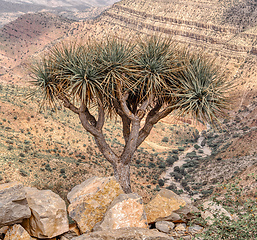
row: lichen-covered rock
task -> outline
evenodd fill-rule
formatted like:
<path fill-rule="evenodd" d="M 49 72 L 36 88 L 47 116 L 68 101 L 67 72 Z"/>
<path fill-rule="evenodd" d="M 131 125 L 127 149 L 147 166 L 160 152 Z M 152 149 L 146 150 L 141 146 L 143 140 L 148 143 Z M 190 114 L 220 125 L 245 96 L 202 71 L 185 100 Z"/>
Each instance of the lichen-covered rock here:
<path fill-rule="evenodd" d="M 110 231 L 99 231 L 87 234 L 84 234 L 78 237 L 73 238 L 72 240 L 122 240 L 151 240 L 171 240 L 175 239 L 166 234 L 158 232 L 157 230 L 153 230 L 141 228 L 121 228 L 123 229 L 119 229 Z"/>
<path fill-rule="evenodd" d="M 132 227 L 147 228 L 148 226 L 145 213 L 143 204 L 142 197 L 134 193 L 129 194 L 122 194 L 117 197 L 111 204 L 108 209 L 102 221 L 93 228 L 94 231 L 105 231 L 118 229 L 123 228 Z"/>
<path fill-rule="evenodd" d="M 105 178 L 93 177 L 78 185 L 73 188 L 69 193 L 67 197 L 71 204 L 69 205 L 68 210 L 70 217 L 77 223 L 79 228 L 82 233 L 85 233 L 92 230 L 96 223 L 100 222 L 112 201 L 118 196 L 123 193 L 124 193 L 119 184 L 114 177 Z"/>
<path fill-rule="evenodd" d="M 148 223 L 153 223 L 162 218 L 164 218 L 172 214 L 173 211 L 177 210 L 186 205 L 186 203 L 182 198 L 171 191 L 166 189 L 162 189 L 155 197 L 155 198 L 150 201 L 145 207 L 147 218 Z"/>
<path fill-rule="evenodd" d="M 24 218 L 28 218 L 31 216 L 31 212 L 29 208 L 25 194 L 25 192 L 22 184 L 17 182 L 12 182 L 10 183 L 0 184 L 0 227 L 7 225 L 11 225 L 17 223 L 21 223 Z"/>
<path fill-rule="evenodd" d="M 52 238 L 56 236 L 60 235 L 68 231 L 69 227 L 67 215 L 65 201 L 56 194 L 50 190 L 39 190 L 35 188 L 25 188 L 27 200 L 32 213 L 31 217 L 29 219 L 25 219 L 22 224 L 25 229 L 27 230 L 30 235 L 39 238 Z"/>
<path fill-rule="evenodd" d="M 4 240 L 31 240 L 33 239 L 28 233 L 21 225 L 17 224 L 16 224 L 12 226 L 8 229 L 8 230 L 5 236 Z"/>

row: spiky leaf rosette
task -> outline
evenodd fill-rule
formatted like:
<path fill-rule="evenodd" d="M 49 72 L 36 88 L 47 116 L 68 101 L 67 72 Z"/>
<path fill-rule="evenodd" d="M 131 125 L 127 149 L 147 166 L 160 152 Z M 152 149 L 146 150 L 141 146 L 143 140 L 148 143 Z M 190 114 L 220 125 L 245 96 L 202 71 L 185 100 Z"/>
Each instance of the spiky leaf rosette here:
<path fill-rule="evenodd" d="M 72 101 L 82 102 L 87 106 L 96 102 L 97 98 L 100 98 L 103 93 L 101 84 L 103 83 L 99 81 L 99 71 L 94 63 L 95 59 L 95 55 L 94 51 L 95 47 L 92 43 L 91 45 L 85 44 L 83 45 L 75 43 L 67 44 L 62 43 L 57 45 L 48 53 L 48 58 L 44 57 L 38 63 L 34 64 L 32 71 L 34 78 L 33 84 L 37 86 L 44 96 L 43 100 L 43 104 L 48 102 L 52 105 L 56 105 L 56 102 L 63 97 L 66 97 Z"/>
<path fill-rule="evenodd" d="M 134 90 L 135 94 L 135 101 L 140 102 L 151 95 L 156 97 L 159 99 L 164 100 L 170 85 L 173 85 L 173 75 L 178 69 L 178 63 L 179 59 L 177 55 L 177 48 L 171 39 L 165 38 L 158 36 L 152 36 L 139 41 L 136 50 L 136 55 L 133 61 L 136 69 Z"/>
<path fill-rule="evenodd" d="M 95 61 L 95 45 L 89 42 L 83 45 L 79 44 L 60 45 L 56 47 L 52 50 L 51 55 L 52 59 L 57 63 L 58 67 L 56 73 L 59 77 L 62 84 L 61 93 L 72 99 L 77 101 L 82 102 L 87 106 L 97 101 L 97 98 L 101 98 L 102 93 L 101 78 L 99 81 L 99 75 L 100 71 L 96 68 Z"/>
<path fill-rule="evenodd" d="M 34 86 L 38 87 L 30 93 L 28 97 L 30 97 L 36 94 L 36 92 L 40 92 L 42 95 L 42 100 L 40 104 L 40 108 L 44 107 L 45 104 L 49 104 L 50 106 L 55 108 L 56 107 L 57 97 L 59 91 L 58 84 L 59 86 L 59 81 L 56 77 L 55 71 L 56 67 L 56 64 L 48 57 L 50 56 L 43 56 L 40 61 L 35 62 L 30 66 L 30 70 L 32 74 L 32 78 L 31 82 Z"/>
<path fill-rule="evenodd" d="M 95 54 L 95 66 L 98 70 L 99 74 L 98 74 L 97 78 L 101 83 L 104 93 L 104 100 L 105 106 L 111 113 L 113 110 L 113 101 L 118 98 L 118 90 L 117 88 L 118 86 L 123 93 L 130 90 L 132 85 L 131 78 L 134 72 L 134 68 L 132 64 L 132 60 L 134 57 L 134 47 L 136 46 L 129 41 L 125 41 L 114 37 L 108 37 L 107 39 L 97 44 L 94 54 Z"/>
<path fill-rule="evenodd" d="M 213 60 L 202 54 L 193 54 L 195 55 L 184 54 L 184 65 L 176 75 L 175 80 L 176 80 L 171 95 L 176 98 L 172 107 L 172 108 L 177 110 L 177 115 L 191 115 L 194 119 L 210 123 L 215 125 L 219 123 L 218 118 L 224 114 L 224 110 L 229 108 L 229 99 L 228 94 L 231 90 L 233 86 L 232 82 L 226 80 L 225 74 L 221 73 L 220 69 Z"/>

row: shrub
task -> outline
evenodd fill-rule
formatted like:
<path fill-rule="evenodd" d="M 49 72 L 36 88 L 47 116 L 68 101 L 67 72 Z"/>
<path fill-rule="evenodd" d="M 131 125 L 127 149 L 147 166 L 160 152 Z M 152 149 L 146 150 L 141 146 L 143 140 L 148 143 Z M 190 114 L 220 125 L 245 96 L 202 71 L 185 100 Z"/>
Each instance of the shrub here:
<path fill-rule="evenodd" d="M 174 168 L 174 172 L 180 173 L 180 169 L 179 166 L 175 166 Z"/>
<path fill-rule="evenodd" d="M 162 142 L 166 142 L 166 144 L 169 140 L 168 137 L 164 137 L 162 140 Z"/>
<path fill-rule="evenodd" d="M 165 183 L 163 179 L 159 179 L 158 182 L 159 186 L 162 186 L 160 187 L 164 186 L 164 182 Z"/>
<path fill-rule="evenodd" d="M 227 216 L 223 215 L 218 212 L 213 214 L 214 215 L 213 224 L 207 227 L 204 232 L 197 236 L 204 240 L 228 239 L 243 240 L 250 240 L 257 239 L 257 208 L 256 199 L 243 199 L 244 194 L 244 190 L 239 184 L 238 178 L 235 183 L 227 184 L 221 186 L 221 189 L 225 189 L 227 191 L 222 200 L 219 193 L 215 193 L 212 201 L 218 204 L 222 204 L 225 209 L 230 213 L 237 216 L 237 220 L 231 220 Z M 257 180 L 257 176 L 250 176 Z"/>
<path fill-rule="evenodd" d="M 184 151 L 186 149 L 183 147 L 178 147 L 179 152 L 180 151 Z"/>
<path fill-rule="evenodd" d="M 195 144 L 194 147 L 197 151 L 200 147 L 199 145 Z"/>
<path fill-rule="evenodd" d="M 20 174 L 25 177 L 29 175 L 24 169 L 20 169 Z"/>

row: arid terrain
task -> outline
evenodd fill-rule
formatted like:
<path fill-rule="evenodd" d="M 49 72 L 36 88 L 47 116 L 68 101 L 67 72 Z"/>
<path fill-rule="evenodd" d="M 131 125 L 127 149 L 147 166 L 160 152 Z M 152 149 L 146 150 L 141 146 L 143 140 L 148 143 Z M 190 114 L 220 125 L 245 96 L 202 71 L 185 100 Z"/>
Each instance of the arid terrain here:
<path fill-rule="evenodd" d="M 56 112 L 50 109 L 40 112 L 37 106 L 40 96 L 26 100 L 26 95 L 30 90 L 28 65 L 45 51 L 60 41 L 81 40 L 89 38 L 100 39 L 109 34 L 134 38 L 151 34 L 160 34 L 164 37 L 170 37 L 179 44 L 187 46 L 192 51 L 201 51 L 215 59 L 230 80 L 235 83 L 231 108 L 222 122 L 222 128 L 217 130 L 209 129 L 205 126 L 197 125 L 189 119 L 176 119 L 171 116 L 158 123 L 134 157 L 131 171 L 133 190 L 143 195 L 146 201 L 163 186 L 178 192 L 207 197 L 214 191 L 216 185 L 232 179 L 237 176 L 242 177 L 242 184 L 249 196 L 256 197 L 256 182 L 248 181 L 248 174 L 257 173 L 257 85 L 257 38 L 256 7 L 254 1 L 236 0 L 187 0 L 179 1 L 167 0 L 147 1 L 123 0 L 106 9 L 97 19 L 85 20 L 84 12 L 76 12 L 77 19 L 64 12 L 62 16 L 47 12 L 25 14 L 6 24 L 0 30 L 0 179 L 0 183 L 16 180 L 40 188 L 49 188 L 58 193 L 64 198 L 72 187 L 93 175 L 103 176 L 112 174 L 111 166 L 105 161 L 95 146 L 93 138 L 83 129 L 76 117 L 70 112 L 61 108 Z M 123 144 L 121 126 L 118 120 L 112 120 L 105 127 L 106 137 L 117 152 Z M 165 182 L 165 173 L 179 157 L 177 157 L 192 146 L 196 149 L 186 155 L 185 163 L 172 173 L 172 181 L 180 183 L 183 188 L 178 190 L 175 183 Z M 196 145 L 199 133 L 203 130 L 203 146 Z M 211 151 L 211 155 L 205 156 L 202 148 L 205 144 Z"/>

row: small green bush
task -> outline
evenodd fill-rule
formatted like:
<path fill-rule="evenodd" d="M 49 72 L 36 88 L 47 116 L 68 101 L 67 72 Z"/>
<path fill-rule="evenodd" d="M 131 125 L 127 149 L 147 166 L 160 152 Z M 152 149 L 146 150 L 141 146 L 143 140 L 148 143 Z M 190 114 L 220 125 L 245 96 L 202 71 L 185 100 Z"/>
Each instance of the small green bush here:
<path fill-rule="evenodd" d="M 203 233 L 197 235 L 200 239 L 207 240 L 215 240 L 219 239 L 234 240 L 252 240 L 257 239 L 257 204 L 256 199 L 244 199 L 244 189 L 239 184 L 238 178 L 235 183 L 225 184 L 219 187 L 222 189 L 226 189 L 227 193 L 226 191 L 222 200 L 219 193 L 215 193 L 212 199 L 216 204 L 220 204 L 230 213 L 235 216 L 237 216 L 237 220 L 232 220 L 223 214 L 223 215 L 218 212 L 213 214 L 214 215 L 213 224 L 209 226 L 205 225 L 206 229 Z M 251 175 L 257 181 L 257 176 Z"/>
<path fill-rule="evenodd" d="M 162 140 L 162 142 L 166 142 L 166 144 L 169 140 L 168 137 L 164 137 Z"/>
<path fill-rule="evenodd" d="M 199 145 L 195 144 L 194 147 L 197 151 L 200 147 Z"/>

